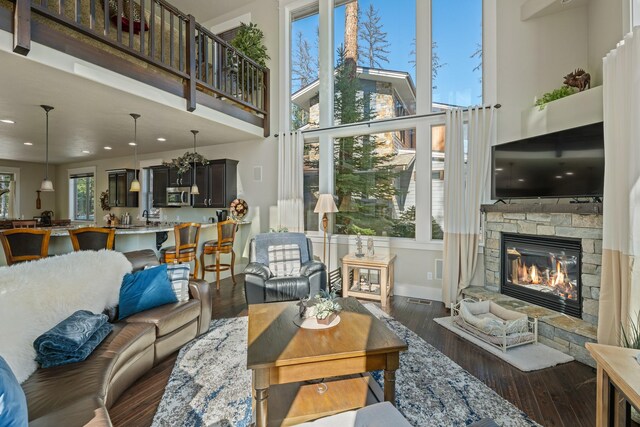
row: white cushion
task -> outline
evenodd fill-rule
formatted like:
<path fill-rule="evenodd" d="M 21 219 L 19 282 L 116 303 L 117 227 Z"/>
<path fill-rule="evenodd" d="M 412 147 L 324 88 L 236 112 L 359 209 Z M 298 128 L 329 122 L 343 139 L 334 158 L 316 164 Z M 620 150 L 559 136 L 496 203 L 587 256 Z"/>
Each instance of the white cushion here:
<path fill-rule="evenodd" d="M 368 406 L 358 410 L 345 412 L 306 423 L 300 424 L 297 426 L 314 427 L 391 427 L 412 427 L 409 423 L 390 402 L 383 402 Z"/>

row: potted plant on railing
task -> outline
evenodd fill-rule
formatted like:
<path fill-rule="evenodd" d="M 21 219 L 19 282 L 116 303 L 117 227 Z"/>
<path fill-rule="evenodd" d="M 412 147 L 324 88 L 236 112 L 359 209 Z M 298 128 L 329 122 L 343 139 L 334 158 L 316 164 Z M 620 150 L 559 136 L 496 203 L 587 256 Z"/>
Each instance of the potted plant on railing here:
<path fill-rule="evenodd" d="M 338 315 L 338 313 L 342 308 L 337 301 L 336 291 L 329 292 L 322 290 L 314 298 L 314 311 L 317 323 L 319 324 L 328 325 L 332 323 Z"/>
<path fill-rule="evenodd" d="M 233 47 L 261 66 L 266 68 L 266 61 L 270 59 L 267 53 L 267 48 L 264 43 L 264 33 L 256 24 L 252 23 L 247 24 L 242 23 L 236 35 L 230 43 Z M 227 65 L 226 69 L 234 84 L 238 84 L 239 67 L 240 63 L 238 55 L 230 49 L 227 53 Z M 252 84 L 248 85 L 246 82 L 240 86 L 239 90 L 242 94 L 246 89 L 250 94 L 255 90 L 260 90 L 256 81 L 252 80 Z"/>

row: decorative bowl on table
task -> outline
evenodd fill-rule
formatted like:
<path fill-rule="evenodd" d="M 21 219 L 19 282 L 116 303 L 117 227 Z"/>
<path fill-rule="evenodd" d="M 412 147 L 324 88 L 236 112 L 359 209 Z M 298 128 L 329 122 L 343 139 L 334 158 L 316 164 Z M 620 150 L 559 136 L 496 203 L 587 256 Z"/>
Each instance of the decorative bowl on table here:
<path fill-rule="evenodd" d="M 232 217 L 236 220 L 241 220 L 247 216 L 248 210 L 248 205 L 246 201 L 242 199 L 236 199 L 231 202 L 230 207 L 230 212 Z"/>

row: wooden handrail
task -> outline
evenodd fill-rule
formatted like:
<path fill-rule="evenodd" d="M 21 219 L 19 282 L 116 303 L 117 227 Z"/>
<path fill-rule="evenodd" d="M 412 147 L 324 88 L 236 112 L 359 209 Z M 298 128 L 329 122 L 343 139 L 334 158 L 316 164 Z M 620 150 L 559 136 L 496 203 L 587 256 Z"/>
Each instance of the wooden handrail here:
<path fill-rule="evenodd" d="M 225 99 L 262 118 L 263 127 L 268 130 L 269 69 L 262 66 L 198 23 L 193 16 L 184 13 L 164 0 L 117 0 L 115 10 L 110 9 L 108 0 L 96 6 L 96 0 L 58 0 L 51 9 L 46 0 L 13 0 L 15 4 L 14 15 L 14 52 L 27 55 L 30 49 L 31 35 L 31 14 L 35 13 L 58 24 L 71 29 L 182 79 L 185 88 L 184 96 L 187 101 L 187 109 L 192 112 L 196 107 L 196 95 L 198 90 L 213 93 L 217 98 Z M 99 20 L 100 12 L 105 16 Z"/>

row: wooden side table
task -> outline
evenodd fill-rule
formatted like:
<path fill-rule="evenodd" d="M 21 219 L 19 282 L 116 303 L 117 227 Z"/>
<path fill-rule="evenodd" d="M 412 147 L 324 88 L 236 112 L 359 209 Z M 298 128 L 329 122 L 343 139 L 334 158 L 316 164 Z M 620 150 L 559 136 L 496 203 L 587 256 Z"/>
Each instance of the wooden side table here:
<path fill-rule="evenodd" d="M 586 343 L 586 348 L 597 363 L 596 416 L 596 426 L 600 427 L 620 425 L 620 421 L 624 421 L 624 425 L 630 425 L 631 404 L 637 409 L 640 408 L 640 367 L 635 357 L 640 351 L 638 350 L 593 343 Z M 624 399 L 624 419 L 618 410 L 618 395 Z"/>
<path fill-rule="evenodd" d="M 380 301 L 382 306 L 386 308 L 388 298 L 393 295 L 394 277 L 394 264 L 396 255 L 377 255 L 373 257 L 356 257 L 355 254 L 349 254 L 342 258 L 342 264 L 343 284 L 342 282 L 343 296 L 345 298 L 350 296 L 358 298 Z M 369 270 L 369 278 L 361 282 L 362 274 L 362 270 Z M 378 283 L 371 283 L 371 271 L 377 272 L 377 277 Z M 369 284 L 368 289 L 360 285 Z M 350 280 L 352 270 L 353 272 L 353 280 Z"/>

